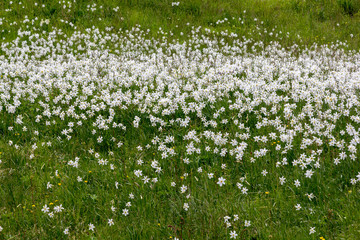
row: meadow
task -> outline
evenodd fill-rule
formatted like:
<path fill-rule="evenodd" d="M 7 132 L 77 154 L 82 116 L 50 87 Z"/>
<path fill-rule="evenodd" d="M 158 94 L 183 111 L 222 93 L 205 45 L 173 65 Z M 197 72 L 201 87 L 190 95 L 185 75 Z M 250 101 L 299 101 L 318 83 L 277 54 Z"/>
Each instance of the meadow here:
<path fill-rule="evenodd" d="M 0 239 L 277 239 L 360 239 L 360 167 L 359 163 L 360 125 L 360 2 L 350 0 L 311 1 L 295 0 L 243 1 L 159 1 L 106 0 L 102 1 L 0 1 Z"/>

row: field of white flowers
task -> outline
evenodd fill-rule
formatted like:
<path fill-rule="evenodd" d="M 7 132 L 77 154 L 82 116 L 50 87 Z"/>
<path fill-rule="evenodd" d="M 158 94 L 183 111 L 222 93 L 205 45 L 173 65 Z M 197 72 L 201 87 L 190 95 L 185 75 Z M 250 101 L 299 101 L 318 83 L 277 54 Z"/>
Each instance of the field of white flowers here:
<path fill-rule="evenodd" d="M 165 31 L 162 39 L 147 38 L 147 31 L 139 27 L 126 31 L 109 28 L 104 32 L 94 28 L 68 35 L 57 29 L 48 32 L 32 28 L 19 30 L 15 40 L 1 42 L 0 69 L 0 176 L 2 201 L 0 205 L 0 238 L 6 239 L 283 239 L 355 239 L 360 233 L 359 193 L 360 169 L 359 161 L 360 127 L 360 52 L 345 51 L 341 42 L 304 48 L 295 46 L 285 49 L 275 41 L 268 45 L 226 31 L 216 34 L 209 29 L 194 27 L 188 41 L 168 40 Z"/>

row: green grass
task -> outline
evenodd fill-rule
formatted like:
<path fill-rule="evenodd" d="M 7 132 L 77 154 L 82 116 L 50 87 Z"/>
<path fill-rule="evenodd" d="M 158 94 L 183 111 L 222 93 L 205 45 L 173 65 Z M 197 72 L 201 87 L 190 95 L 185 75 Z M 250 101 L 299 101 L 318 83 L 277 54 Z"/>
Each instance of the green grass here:
<path fill-rule="evenodd" d="M 11 39 L 15 37 L 15 33 L 26 15 L 31 19 L 37 18 L 42 19 L 50 19 L 50 27 L 57 27 L 71 33 L 74 29 L 67 24 L 60 22 L 60 19 L 71 22 L 80 30 L 94 26 L 103 29 L 112 25 L 116 29 L 130 29 L 138 24 L 145 29 L 151 29 L 151 36 L 159 36 L 158 31 L 160 27 L 167 32 L 171 30 L 176 38 L 180 37 L 186 40 L 191 31 L 191 26 L 200 26 L 209 28 L 217 31 L 230 30 L 240 35 L 251 36 L 254 40 L 268 42 L 275 39 L 267 34 L 259 35 L 257 28 L 266 29 L 268 33 L 274 31 L 274 36 L 279 30 L 283 33 L 278 41 L 285 46 L 289 46 L 295 43 L 302 45 L 310 45 L 314 43 L 326 43 L 340 41 L 347 41 L 351 49 L 359 49 L 360 44 L 360 2 L 356 0 L 237 0 L 193 0 L 181 1 L 179 6 L 171 6 L 173 1 L 165 0 L 130 0 L 116 1 L 112 0 L 94 1 L 87 1 L 79 0 L 73 3 L 69 13 L 58 1 L 46 0 L 41 1 L 33 0 L 25 0 L 22 5 L 14 3 L 10 6 L 9 1 L 2 0 L 0 4 L 0 17 L 4 18 L 0 38 Z M 97 4 L 95 11 L 88 10 L 87 6 Z M 225 18 L 229 19 L 226 23 L 216 24 L 217 21 Z M 112 9 L 119 7 L 117 13 Z M 15 21 L 18 25 L 10 25 Z M 45 3 L 44 9 L 40 6 Z M 12 9 L 11 13 L 5 10 Z M 243 25 L 239 19 L 244 20 Z M 38 1 L 38 6 L 33 5 Z M 182 31 L 184 36 L 179 36 Z M 289 31 L 289 37 L 285 36 Z"/>
<path fill-rule="evenodd" d="M 191 123 L 186 129 L 176 124 L 164 127 L 161 133 L 145 116 L 131 105 L 128 110 L 116 109 L 115 122 L 123 122 L 127 127 L 127 132 L 118 129 L 90 134 L 93 118 L 83 122 L 82 127 L 75 127 L 70 141 L 58 138 L 69 122 L 76 120 L 66 117 L 63 122 L 57 117 L 51 117 L 57 124 L 47 126 L 44 119 L 39 125 L 34 123 L 35 117 L 44 110 L 42 106 L 24 100 L 18 111 L 23 115 L 28 131 L 23 131 L 21 126 L 15 124 L 15 116 L 0 111 L 0 157 L 2 161 L 0 171 L 0 224 L 4 229 L 0 234 L 0 239 L 64 239 L 63 229 L 70 227 L 70 239 L 172 239 L 176 236 L 182 239 L 228 239 L 230 230 L 225 227 L 223 216 L 238 214 L 241 221 L 234 222 L 232 228 L 239 232 L 239 239 L 319 239 L 320 235 L 328 239 L 360 239 L 360 233 L 360 193 L 357 186 L 350 185 L 348 180 L 356 175 L 360 168 L 348 159 L 343 161 L 341 167 L 335 167 L 331 160 L 339 153 L 339 149 L 329 145 L 329 139 L 322 137 L 324 144 L 324 153 L 320 159 L 322 167 L 310 180 L 305 178 L 302 171 L 285 166 L 276 167 L 276 161 L 285 157 L 275 150 L 275 144 L 257 143 L 251 140 L 243 161 L 237 162 L 231 157 L 221 157 L 204 151 L 192 158 L 189 166 L 182 163 L 187 142 L 182 141 L 184 134 L 191 130 L 201 132 L 206 129 L 195 113 L 190 113 Z M 172 1 L 148 0 L 113 0 L 93 1 L 77 0 L 68 12 L 56 1 L 24 0 L 22 5 L 5 0 L 0 1 L 0 41 L 7 42 L 17 37 L 17 29 L 26 25 L 22 23 L 26 14 L 31 21 L 36 17 L 50 20 L 50 25 L 45 24 L 40 28 L 48 33 L 55 27 L 63 30 L 67 34 L 73 33 L 75 28 L 59 20 L 71 21 L 80 32 L 93 26 L 102 30 L 111 26 L 116 28 L 110 31 L 128 30 L 140 24 L 142 29 L 150 29 L 149 37 L 188 40 L 194 25 L 220 32 L 228 30 L 268 44 L 275 40 L 288 47 L 296 43 L 302 46 L 340 41 L 348 43 L 350 49 L 358 50 L 360 46 L 360 3 L 355 0 L 260 0 L 254 1 L 212 0 L 182 0 L 179 6 L 171 6 Z M 173 159 L 162 160 L 160 151 L 153 145 L 149 150 L 137 151 L 136 146 L 146 146 L 156 135 L 164 139 L 168 135 L 174 135 L 176 144 L 175 151 L 180 154 Z M 135 161 L 141 158 L 148 165 L 140 167 L 149 176 L 153 173 L 149 163 L 156 158 L 164 169 L 164 174 L 155 186 L 140 184 L 133 171 L 140 168 Z M 265 135 L 275 130 L 271 128 L 255 129 L 261 115 L 245 111 L 238 120 L 250 129 L 251 135 Z M 233 119 L 239 115 L 237 110 L 230 111 L 228 100 L 235 100 L 235 95 L 214 103 L 215 111 L 225 105 L 227 110 L 220 118 Z M 56 214 L 52 219 L 40 211 L 45 204 L 52 207 L 62 203 L 66 211 Z M 249 163 L 254 151 L 265 147 L 270 148 L 270 153 L 255 163 Z M 219 124 L 213 131 L 231 133 L 231 139 L 240 130 L 233 123 L 224 127 Z M 116 167 L 114 171 L 109 171 L 109 165 L 100 168 L 97 157 L 87 151 L 92 149 Z M 248 195 L 242 195 L 236 184 L 242 176 L 247 178 L 242 183 L 249 189 Z M 190 201 L 178 191 L 181 184 L 186 184 L 191 190 Z M 289 162 L 297 158 L 300 152 L 296 147 L 285 155 Z M 344 129 L 350 118 L 340 118 L 334 132 Z M 80 158 L 81 168 L 71 168 L 66 164 L 76 157 Z M 135 116 L 140 116 L 143 122 L 142 127 L 136 129 L 131 126 Z M 120 214 L 127 201 L 131 201 L 130 215 L 125 217 Z M 181 110 L 163 119 L 167 120 L 186 117 Z M 214 180 L 223 175 L 227 179 L 226 185 L 220 188 Z M 202 113 L 210 119 L 214 111 L 209 104 Z M 280 187 L 278 179 L 284 175 L 290 184 L 286 187 Z M 266 179 L 260 174 L 265 168 L 274 175 L 271 179 Z M 199 143 L 201 148 L 216 146 L 210 141 Z M 292 183 L 301 178 L 302 190 L 295 188 Z M 317 197 L 311 201 L 304 194 L 304 189 Z M 309 226 L 316 226 L 316 235 L 309 235 Z M 107 225 L 108 218 L 113 218 L 116 225 L 112 228 Z M 88 230 L 88 223 L 92 223 L 97 227 L 94 233 Z M 296 114 L 305 105 L 304 101 L 297 103 Z M 252 226 L 245 229 L 243 220 L 251 220 Z M 87 6 L 97 3 L 95 12 L 87 10 Z M 123 91 L 137 91 L 138 87 L 123 87 Z M 54 104 L 50 101 L 50 106 L 60 106 L 65 110 L 69 104 Z M 183 209 L 183 202 L 188 202 L 191 206 L 188 212 Z M 299 202 L 304 209 L 298 212 L 293 209 Z M 99 133 L 105 138 L 101 144 L 96 143 Z M 302 136 L 298 136 L 293 142 L 300 145 Z M 112 204 L 120 212 L 116 215 L 111 210 Z M 206 176 L 210 171 L 216 176 L 211 180 Z M 115 147 L 118 140 L 125 144 L 120 148 Z M 109 117 L 109 111 L 99 111 L 105 117 Z M 47 181 L 55 185 L 50 189 L 46 188 Z M 261 107 L 271 108 L 263 104 L 254 109 L 260 111 Z M 78 183 L 76 176 L 81 176 L 84 182 Z M 114 181 L 119 182 L 119 189 L 114 188 Z M 134 200 L 129 199 L 130 192 L 136 196 Z M 312 149 L 317 150 L 315 146 L 306 150 L 309 155 Z M 172 181 L 176 182 L 176 188 L 169 186 Z M 200 167 L 204 170 L 201 174 L 195 171 Z M 292 124 L 280 115 L 284 123 Z M 184 172 L 189 174 L 188 178 L 181 177 Z M 227 164 L 226 170 L 220 167 L 223 163 Z M 60 92 L 54 91 L 51 100 Z M 276 95 L 287 95 L 280 90 Z M 226 17 L 228 21 L 216 24 Z M 280 35 L 270 37 L 269 32 Z M 14 130 L 9 131 L 8 126 L 14 126 Z M 165 34 L 158 31 L 161 26 Z M 347 137 L 336 136 L 347 141 Z M 115 144 L 110 138 L 116 137 Z M 36 129 L 40 135 L 33 134 Z M 310 123 L 307 117 L 304 122 Z"/>
<path fill-rule="evenodd" d="M 151 150 L 136 152 L 136 146 L 147 144 L 156 135 L 149 123 L 143 123 L 143 128 L 133 129 L 129 126 L 127 133 L 115 133 L 108 136 L 104 135 L 105 141 L 101 144 L 96 144 L 96 139 L 80 128 L 71 141 L 64 140 L 60 142 L 54 137 L 60 134 L 57 130 L 65 128 L 67 122 L 57 121 L 57 127 L 40 126 L 28 131 L 40 130 L 39 136 L 24 132 L 16 124 L 14 130 L 10 132 L 5 127 L 13 125 L 13 120 L 7 118 L 6 114 L 1 114 L 2 123 L 1 130 L 5 137 L 0 143 L 3 164 L 1 170 L 1 218 L 2 226 L 8 228 L 0 236 L 6 239 L 61 239 L 65 236 L 59 228 L 71 227 L 71 236 L 76 239 L 168 239 L 172 236 L 180 236 L 184 239 L 226 239 L 230 233 L 224 230 L 223 217 L 227 215 L 240 214 L 241 220 L 248 219 L 253 223 L 251 228 L 245 229 L 239 224 L 234 223 L 234 228 L 243 235 L 241 239 L 289 239 L 319 239 L 308 235 L 308 230 L 303 227 L 316 222 L 318 234 L 328 239 L 339 239 L 343 236 L 347 239 L 356 239 L 359 235 L 360 226 L 356 224 L 360 218 L 357 210 L 360 206 L 358 199 L 360 194 L 356 187 L 348 186 L 342 178 L 331 178 L 341 173 L 346 180 L 357 174 L 354 168 L 349 172 L 344 164 L 341 169 L 334 167 L 331 161 L 326 163 L 338 150 L 334 147 L 324 146 L 329 149 L 323 156 L 324 166 L 310 181 L 302 181 L 307 191 L 315 193 L 316 198 L 311 202 L 296 187 L 281 188 L 276 180 L 284 174 L 289 182 L 303 178 L 303 172 L 290 170 L 287 166 L 276 169 L 274 159 L 281 159 L 281 155 L 273 153 L 253 164 L 246 160 L 238 164 L 227 157 L 222 159 L 211 154 L 203 153 L 196 158 L 191 158 L 192 163 L 185 167 L 179 160 L 159 160 L 165 174 L 154 188 L 137 183 L 133 170 L 138 168 L 134 162 L 141 157 L 145 163 L 162 158 L 152 146 Z M 131 215 L 125 218 L 120 215 L 114 217 L 117 228 L 109 228 L 105 221 L 113 216 L 110 210 L 112 204 L 120 210 L 131 192 L 137 197 L 132 201 Z M 192 191 L 191 208 L 187 213 L 182 208 L 182 203 L 187 200 L 176 189 L 169 186 L 170 181 L 175 181 L 178 187 L 185 183 Z M 63 203 L 67 214 L 59 213 L 52 220 L 40 211 L 43 205 Z M 86 151 L 92 147 L 117 168 L 116 172 L 98 166 L 96 158 Z M 246 196 L 242 195 L 231 182 L 235 182 L 245 175 L 252 186 L 243 183 L 252 190 Z M 215 177 L 224 176 L 230 181 L 220 189 L 214 181 L 207 178 L 206 172 L 215 172 Z M 180 142 L 185 129 L 175 126 L 164 131 L 176 133 L 176 142 Z M 81 169 L 69 168 L 66 163 L 78 156 L 81 160 Z M 118 150 L 109 142 L 110 136 L 125 142 L 125 146 Z M 269 144 L 252 143 L 244 159 L 249 159 L 251 152 Z M 265 168 L 277 175 L 273 178 L 265 180 L 259 173 Z M 255 129 L 253 124 L 249 124 L 253 134 L 261 136 L 272 129 Z M 132 110 L 122 117 L 123 122 L 131 122 L 133 115 L 142 115 Z M 195 115 L 192 119 L 193 123 L 186 131 L 193 129 L 203 130 Z M 258 117 L 254 115 L 250 117 L 243 116 L 242 120 L 246 125 L 250 121 L 257 121 Z M 87 226 L 89 222 L 96 224 L 96 233 L 87 232 Z M 22 147 L 18 151 L 6 143 L 11 140 Z M 298 213 L 293 209 L 296 203 L 301 203 L 304 210 Z M 176 151 L 181 153 L 185 148 L 185 144 L 176 144 Z M 50 191 L 45 188 L 47 181 L 55 185 Z M 85 182 L 79 184 L 76 180 L 76 176 L 82 176 Z M 180 178 L 182 172 L 189 172 L 189 177 L 185 179 Z M 227 112 L 221 117 L 230 118 L 235 112 Z M 24 121 L 36 118 L 31 111 Z M 120 190 L 114 190 L 113 181 L 118 181 Z M 288 153 L 289 162 L 293 159 L 292 154 L 297 154 L 295 150 Z M 205 172 L 200 174 L 195 171 L 200 165 Z M 36 151 L 31 150 L 33 142 L 38 144 Z M 30 152 L 36 152 L 34 159 L 29 160 Z M 221 163 L 227 163 L 226 171 L 220 168 Z M 308 214 L 309 208 L 314 208 L 315 214 Z M 50 140 L 53 147 L 42 145 Z M 54 171 L 59 169 L 59 175 L 55 176 Z M 19 112 L 26 111 L 26 104 Z M 109 155 L 109 151 L 114 151 L 115 156 Z M 55 222 L 57 227 L 48 227 Z M 226 130 L 219 126 L 218 131 Z M 91 125 L 82 127 L 91 129 Z"/>

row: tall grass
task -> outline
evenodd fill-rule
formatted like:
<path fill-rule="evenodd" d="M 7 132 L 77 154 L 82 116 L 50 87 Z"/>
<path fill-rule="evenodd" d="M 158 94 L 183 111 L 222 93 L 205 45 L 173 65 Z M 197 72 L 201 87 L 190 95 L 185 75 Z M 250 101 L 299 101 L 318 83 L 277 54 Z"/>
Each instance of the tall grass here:
<path fill-rule="evenodd" d="M 50 20 L 50 26 L 60 27 L 71 33 L 74 29 L 60 20 L 72 22 L 80 30 L 94 26 L 103 29 L 108 26 L 113 26 L 117 29 L 129 29 L 138 24 L 147 29 L 151 29 L 151 35 L 158 36 L 159 27 L 166 31 L 172 31 L 175 37 L 187 38 L 191 31 L 190 26 L 198 26 L 209 27 L 219 31 L 228 29 L 241 35 L 248 35 L 257 29 L 259 25 L 269 31 L 276 28 L 284 33 L 290 32 L 289 37 L 279 40 L 285 47 L 295 43 L 301 44 L 324 43 L 339 41 L 347 41 L 351 48 L 358 49 L 360 40 L 360 24 L 359 1 L 355 0 L 223 0 L 192 0 L 180 1 L 179 5 L 172 5 L 174 1 L 164 0 L 124 0 L 120 1 L 110 0 L 75 1 L 31 0 L 23 1 L 21 5 L 2 0 L 0 4 L 0 17 L 3 18 L 0 34 L 0 40 L 4 37 L 8 39 L 14 38 L 16 30 L 24 19 L 25 15 L 32 19 L 36 17 Z M 254 34 L 252 37 L 256 40 L 260 40 L 266 43 L 272 40 L 263 36 Z M 226 18 L 229 20 L 224 24 L 216 24 L 217 20 Z M 72 5 L 71 9 L 67 8 L 69 1 Z M 13 25 L 14 20 L 18 25 Z M 240 17 L 243 21 L 239 21 Z"/>

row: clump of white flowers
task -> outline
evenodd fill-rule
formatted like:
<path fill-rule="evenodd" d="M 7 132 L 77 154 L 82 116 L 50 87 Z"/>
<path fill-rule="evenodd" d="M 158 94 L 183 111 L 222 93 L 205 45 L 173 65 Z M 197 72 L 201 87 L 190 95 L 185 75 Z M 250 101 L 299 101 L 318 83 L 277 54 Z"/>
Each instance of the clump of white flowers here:
<path fill-rule="evenodd" d="M 55 153 L 46 164 L 62 168 L 63 176 L 56 171 L 55 176 L 42 167 L 47 192 L 69 194 L 63 185 L 87 191 L 86 200 L 97 202 L 101 196 L 93 190 L 100 186 L 107 189 L 104 193 L 120 199 L 118 204 L 111 202 L 111 211 L 104 213 L 101 220 L 108 226 L 123 224 L 121 218 L 131 218 L 138 200 L 148 201 L 152 194 L 168 194 L 180 213 L 189 214 L 196 208 L 198 193 L 212 187 L 220 198 L 232 191 L 237 199 L 250 199 L 259 192 L 269 193 L 265 187 L 268 182 L 285 191 L 290 188 L 296 201 L 293 209 L 296 214 L 306 214 L 318 196 L 314 189 L 308 190 L 329 170 L 347 185 L 359 185 L 360 173 L 338 177 L 337 169 L 358 166 L 360 138 L 359 84 L 360 68 L 360 53 L 340 50 L 341 43 L 320 46 L 316 44 L 302 50 L 296 46 L 286 50 L 276 42 L 268 45 L 227 32 L 215 33 L 207 28 L 203 34 L 200 28 L 192 27 L 190 39 L 186 42 L 151 39 L 147 32 L 137 26 L 129 30 L 115 32 L 110 28 L 103 32 L 94 27 L 65 37 L 61 30 L 55 28 L 50 32 L 19 30 L 15 40 L 1 43 L 0 70 L 0 112 L 7 121 L 5 131 L 12 138 L 6 139 L 6 147 L 17 150 L 23 146 L 17 134 L 26 136 L 28 143 L 26 153 L 30 164 L 40 158 L 45 150 L 60 146 L 69 151 L 69 159 Z M 242 228 L 251 228 L 256 225 L 256 217 L 246 213 L 224 218 L 225 227 L 230 229 L 230 238 L 236 239 Z M 73 214 L 66 210 L 79 207 L 70 202 L 54 206 L 45 200 L 40 211 L 56 224 L 60 217 Z M 92 232 L 100 228 L 93 218 L 82 225 Z M 63 9 L 69 11 L 73 6 L 71 1 L 61 1 Z M 94 12 L 103 6 L 88 5 L 88 10 Z M 70 234 L 70 227 L 62 226 L 64 235 Z M 217 25 L 229 21 L 225 19 L 217 21 Z M 315 234 L 315 227 L 310 227 L 310 234 Z M 179 6 L 180 2 L 172 2 L 172 6 Z M 95 167 L 95 174 L 87 166 Z M 41 25 L 50 23 L 46 18 Z M 117 194 L 107 193 L 113 189 Z"/>

